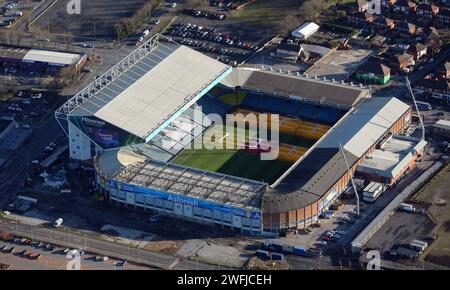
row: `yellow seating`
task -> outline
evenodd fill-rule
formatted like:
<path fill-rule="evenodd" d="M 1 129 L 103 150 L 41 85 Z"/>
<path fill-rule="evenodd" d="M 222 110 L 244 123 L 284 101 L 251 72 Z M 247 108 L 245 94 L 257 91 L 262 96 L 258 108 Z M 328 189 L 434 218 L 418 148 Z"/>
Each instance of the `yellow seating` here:
<path fill-rule="evenodd" d="M 309 139 L 316 140 L 320 139 L 331 127 L 323 124 L 320 124 L 302 120 L 300 120 L 283 116 L 279 116 L 279 122 L 280 132 L 283 133 L 294 135 Z M 234 109 L 234 113 L 240 113 L 245 116 L 249 114 L 254 114 L 258 117 L 261 113 L 255 112 L 239 108 L 235 110 Z M 270 129 L 270 115 L 267 116 L 268 122 L 268 126 Z"/>

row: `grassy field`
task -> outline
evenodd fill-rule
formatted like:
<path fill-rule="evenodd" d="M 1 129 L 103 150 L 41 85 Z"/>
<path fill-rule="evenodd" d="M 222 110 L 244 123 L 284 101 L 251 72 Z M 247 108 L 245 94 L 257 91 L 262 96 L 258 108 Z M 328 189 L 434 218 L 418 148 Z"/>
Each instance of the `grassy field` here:
<path fill-rule="evenodd" d="M 450 165 L 445 166 L 423 189 L 413 196 L 412 200 L 430 204 L 428 211 L 437 223 L 434 232 L 437 236 L 437 238 L 432 244 L 429 251 L 426 255 L 425 260 L 438 264 L 450 267 L 450 185 Z M 447 204 L 440 205 L 436 202 L 440 200 Z"/>
<path fill-rule="evenodd" d="M 285 171 L 293 164 L 290 162 L 279 160 L 261 160 L 261 154 L 234 149 L 234 146 L 226 146 L 216 146 L 216 148 L 224 147 L 224 149 L 185 149 L 177 156 L 172 161 L 173 163 L 205 170 L 223 173 L 225 174 L 272 183 Z M 240 132 L 235 131 L 235 134 L 250 136 L 255 135 L 247 130 Z M 228 138 L 219 139 L 214 141 L 217 145 L 228 142 Z M 203 142 L 211 145 L 213 141 L 207 141 L 211 138 L 203 138 Z M 200 142 L 202 139 L 198 139 L 193 142 Z M 216 127 L 210 130 L 216 131 Z"/>
<path fill-rule="evenodd" d="M 247 6 L 243 9 L 239 11 L 234 12 L 230 20 L 251 24 L 265 25 L 270 26 L 274 26 L 278 25 L 280 21 L 282 21 L 289 12 L 294 11 L 300 7 L 305 0 L 259 0 L 252 4 Z"/>

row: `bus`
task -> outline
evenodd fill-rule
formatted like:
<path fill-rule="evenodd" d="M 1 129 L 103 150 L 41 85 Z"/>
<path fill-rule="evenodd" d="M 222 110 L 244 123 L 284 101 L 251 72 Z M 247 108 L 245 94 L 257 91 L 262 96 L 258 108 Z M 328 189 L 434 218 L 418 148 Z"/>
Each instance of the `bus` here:
<path fill-rule="evenodd" d="M 432 105 L 427 102 L 416 101 L 418 109 L 421 111 L 425 111 L 432 110 Z"/>

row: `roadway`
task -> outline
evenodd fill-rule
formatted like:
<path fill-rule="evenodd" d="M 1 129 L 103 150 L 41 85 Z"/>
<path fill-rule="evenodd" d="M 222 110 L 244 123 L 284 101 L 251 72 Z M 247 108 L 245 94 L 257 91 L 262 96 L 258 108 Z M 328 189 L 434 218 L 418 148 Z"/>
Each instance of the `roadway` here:
<path fill-rule="evenodd" d="M 152 252 L 136 248 L 121 244 L 106 241 L 90 237 L 81 233 L 65 231 L 44 227 L 36 227 L 29 225 L 0 220 L 0 230 L 7 231 L 19 235 L 65 247 L 78 249 L 82 248 L 90 252 L 101 255 L 115 258 L 162 269 L 187 270 L 207 270 L 224 269 L 224 267 L 197 262 L 195 261 L 185 260 L 172 256 L 156 252 Z"/>

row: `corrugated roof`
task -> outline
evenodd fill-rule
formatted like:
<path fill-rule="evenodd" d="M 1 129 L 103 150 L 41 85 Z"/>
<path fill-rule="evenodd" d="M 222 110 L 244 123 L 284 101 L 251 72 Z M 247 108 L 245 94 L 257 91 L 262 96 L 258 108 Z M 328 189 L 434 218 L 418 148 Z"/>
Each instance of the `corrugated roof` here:
<path fill-rule="evenodd" d="M 370 90 L 357 87 L 312 79 L 308 79 L 304 77 L 288 75 L 283 75 L 278 73 L 266 71 L 253 71 L 243 85 L 248 88 L 259 89 L 267 91 L 273 91 L 281 94 L 297 96 L 326 103 L 348 106 L 353 106 L 362 98 L 366 97 Z"/>
<path fill-rule="evenodd" d="M 39 62 L 55 64 L 60 65 L 71 65 L 76 64 L 80 60 L 81 56 L 80 54 L 71 53 L 67 53 L 52 51 L 41 50 L 35 49 L 30 49 L 25 55 L 22 60 L 24 62 Z"/>
<path fill-rule="evenodd" d="M 188 105 L 209 85 L 226 72 L 230 67 L 185 46 L 171 45 L 165 45 L 160 43 L 155 50 L 101 90 L 92 100 L 87 101 L 74 111 L 71 115 L 93 115 L 128 132 L 145 139 L 150 133 L 158 128 L 169 118 Z"/>
<path fill-rule="evenodd" d="M 410 106 L 395 98 L 387 98 L 382 97 L 378 98 L 371 98 L 363 100 L 347 118 L 337 127 L 331 132 L 327 138 L 317 146 L 321 148 L 338 147 L 341 143 L 346 150 L 358 157 L 361 157 L 375 142 L 380 139 L 395 122 L 404 114 L 409 110 Z"/>

